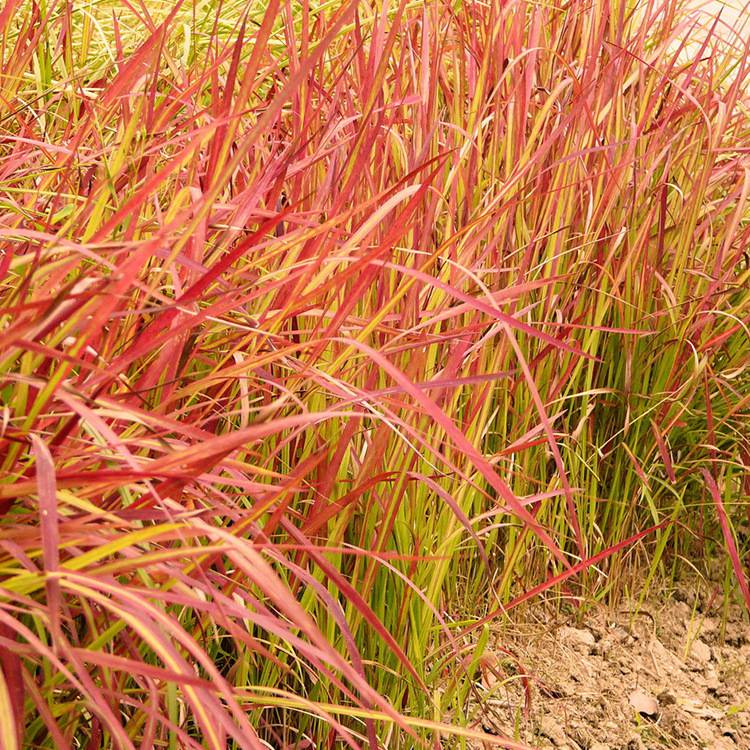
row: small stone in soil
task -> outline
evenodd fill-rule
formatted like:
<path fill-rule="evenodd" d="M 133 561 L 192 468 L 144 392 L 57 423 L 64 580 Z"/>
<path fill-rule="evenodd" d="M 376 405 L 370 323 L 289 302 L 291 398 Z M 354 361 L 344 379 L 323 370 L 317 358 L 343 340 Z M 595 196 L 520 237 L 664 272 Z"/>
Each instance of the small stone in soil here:
<path fill-rule="evenodd" d="M 643 716 L 650 718 L 658 716 L 659 704 L 656 698 L 642 690 L 634 690 L 629 697 L 629 702 L 632 707 Z"/>
<path fill-rule="evenodd" d="M 566 626 L 561 628 L 558 632 L 559 637 L 570 644 L 579 647 L 589 650 L 596 644 L 596 639 L 592 632 L 587 629 L 580 629 Z"/>

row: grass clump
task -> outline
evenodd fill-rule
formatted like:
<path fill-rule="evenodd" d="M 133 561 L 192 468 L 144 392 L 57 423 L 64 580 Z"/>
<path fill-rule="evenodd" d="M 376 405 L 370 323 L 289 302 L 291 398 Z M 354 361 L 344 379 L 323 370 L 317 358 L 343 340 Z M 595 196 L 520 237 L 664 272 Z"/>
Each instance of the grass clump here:
<path fill-rule="evenodd" d="M 3 399 L 0 552 L 0 728 L 6 748 L 261 748 L 465 746 L 472 737 L 514 748 L 512 739 L 482 736 L 468 700 L 492 620 L 552 587 L 566 599 L 617 596 L 634 569 L 651 575 L 718 559 L 747 602 L 750 266 L 748 50 L 741 33 L 721 35 L 679 2 L 453 3 L 32 3 L 10 0 L 0 12 L 0 384 Z"/>

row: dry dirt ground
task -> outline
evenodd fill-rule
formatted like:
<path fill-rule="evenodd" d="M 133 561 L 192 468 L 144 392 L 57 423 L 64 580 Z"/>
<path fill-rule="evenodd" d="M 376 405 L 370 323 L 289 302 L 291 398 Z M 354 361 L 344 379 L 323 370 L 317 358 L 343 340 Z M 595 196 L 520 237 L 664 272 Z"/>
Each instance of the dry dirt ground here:
<path fill-rule="evenodd" d="M 685 588 L 667 603 L 647 601 L 639 609 L 634 605 L 612 610 L 589 611 L 580 624 L 557 614 L 548 622 L 510 627 L 497 634 L 496 646 L 483 666 L 480 690 L 484 705 L 481 724 L 486 731 L 516 738 L 536 748 L 576 750 L 696 750 L 750 750 L 750 627 L 743 609 L 733 606 L 723 613 L 718 598 L 715 605 Z"/>

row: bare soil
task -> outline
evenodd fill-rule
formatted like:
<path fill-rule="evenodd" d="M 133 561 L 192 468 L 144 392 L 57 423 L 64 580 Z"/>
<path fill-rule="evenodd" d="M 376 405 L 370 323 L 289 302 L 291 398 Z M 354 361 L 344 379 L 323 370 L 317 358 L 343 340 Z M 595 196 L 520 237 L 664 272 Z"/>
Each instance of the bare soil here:
<path fill-rule="evenodd" d="M 650 600 L 638 609 L 635 604 L 617 609 L 588 611 L 580 623 L 555 615 L 548 622 L 526 623 L 497 633 L 496 645 L 483 664 L 480 691 L 483 697 L 482 729 L 514 738 L 537 748 L 576 750 L 658 750 L 667 749 L 750 750 L 750 629 L 745 612 L 737 605 L 724 610 L 699 601 L 694 589 L 687 588 L 667 603 Z"/>

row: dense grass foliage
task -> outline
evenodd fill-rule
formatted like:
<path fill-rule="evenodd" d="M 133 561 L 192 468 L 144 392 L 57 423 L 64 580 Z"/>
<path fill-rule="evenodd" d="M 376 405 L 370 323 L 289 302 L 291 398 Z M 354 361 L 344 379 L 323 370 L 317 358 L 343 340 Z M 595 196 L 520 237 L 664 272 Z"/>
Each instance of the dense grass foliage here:
<path fill-rule="evenodd" d="M 750 441 L 750 123 L 748 34 L 688 11 L 677 2 L 402 1 L 101 3 L 7 1 L 0 11 L 0 434 L 0 743 L 3 748 L 389 748 L 462 746 L 481 733 L 476 682 L 491 627 L 507 611 L 545 591 L 568 603 L 619 596 L 638 574 L 667 577 L 686 564 L 705 570 L 716 559 L 729 596 L 750 597 L 747 582 Z"/>

